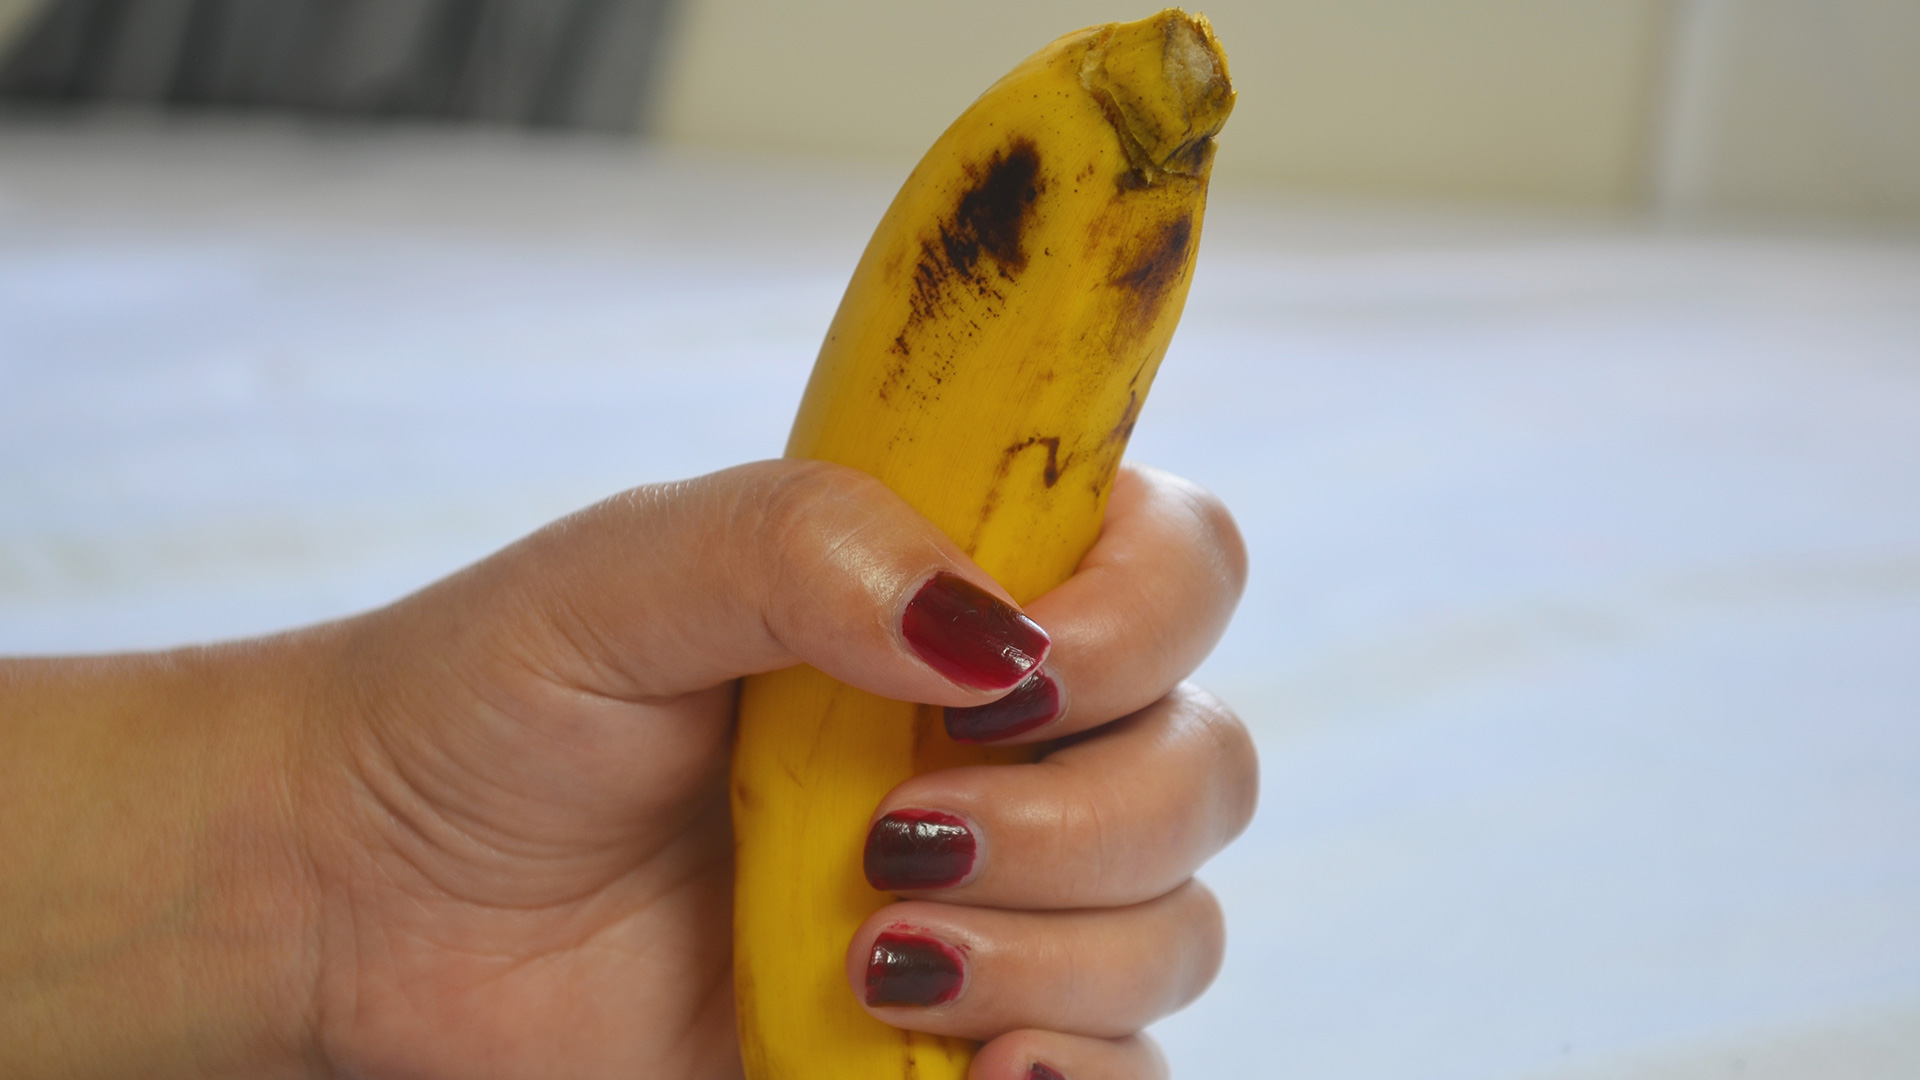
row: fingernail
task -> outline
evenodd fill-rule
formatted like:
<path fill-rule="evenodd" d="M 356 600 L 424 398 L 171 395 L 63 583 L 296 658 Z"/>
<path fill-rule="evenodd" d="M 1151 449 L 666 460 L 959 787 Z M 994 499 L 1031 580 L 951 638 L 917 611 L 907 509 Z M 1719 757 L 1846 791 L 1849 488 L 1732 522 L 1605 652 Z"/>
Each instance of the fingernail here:
<path fill-rule="evenodd" d="M 957 575 L 940 571 L 918 590 L 904 612 L 902 632 L 910 646 L 931 666 L 956 683 L 983 689 L 1004 689 L 1017 685 L 1043 658 L 1051 642 L 1044 631 L 1022 613 Z"/>
<path fill-rule="evenodd" d="M 1065 1080 L 1064 1076 L 1056 1070 L 1044 1064 L 1036 1062 L 1031 1065 L 1027 1080 Z"/>
<path fill-rule="evenodd" d="M 866 975 L 866 1003 L 875 1006 L 928 1006 L 946 1003 L 958 996 L 963 982 L 963 962 L 958 951 L 938 940 L 915 934 L 884 932 L 875 939 Z"/>
<path fill-rule="evenodd" d="M 944 723 L 950 737 L 962 743 L 984 743 L 1013 737 L 1046 724 L 1059 714 L 1061 699 L 1059 684 L 1044 670 L 1036 670 L 1005 696 L 988 704 L 971 707 L 949 707 L 944 710 Z"/>
<path fill-rule="evenodd" d="M 963 818 L 941 812 L 909 809 L 890 812 L 874 823 L 867 839 L 864 854 L 864 868 L 867 879 L 874 888 L 889 891 L 942 888 L 956 884 L 971 872 L 976 856 L 976 841 Z"/>

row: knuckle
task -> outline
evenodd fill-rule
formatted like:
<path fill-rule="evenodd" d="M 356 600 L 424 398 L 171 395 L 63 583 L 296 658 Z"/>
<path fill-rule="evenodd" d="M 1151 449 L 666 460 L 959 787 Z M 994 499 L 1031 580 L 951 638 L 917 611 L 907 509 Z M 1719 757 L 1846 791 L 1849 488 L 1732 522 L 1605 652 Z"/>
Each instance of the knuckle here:
<path fill-rule="evenodd" d="M 1195 485 L 1187 485 L 1186 492 L 1190 507 L 1215 555 L 1217 566 L 1236 595 L 1244 589 L 1248 571 L 1248 554 L 1244 538 L 1235 519 L 1223 500 L 1211 492 Z"/>
<path fill-rule="evenodd" d="M 1085 898 L 1102 897 L 1126 883 L 1114 881 L 1116 869 L 1127 865 L 1128 836 L 1110 827 L 1111 810 L 1102 785 L 1079 788 L 1064 804 L 1063 827 L 1056 833 L 1060 841 L 1056 857 L 1063 865 L 1073 865 L 1073 876 Z"/>
<path fill-rule="evenodd" d="M 1165 799 L 1150 799 L 1107 776 L 1083 773 L 1062 784 L 1058 775 L 1046 781 L 1046 790 L 1014 807 L 1010 803 L 1001 806 L 1001 819 L 1021 822 L 1031 845 L 1031 866 L 1046 869 L 1045 879 L 1066 884 L 1047 898 L 1047 907 L 1105 907 L 1150 901 L 1174 889 L 1187 871 L 1176 865 L 1177 857 L 1164 849 L 1188 832 L 1177 824 L 1181 807 L 1170 806 L 1166 815 L 1156 816 L 1157 827 L 1148 830 L 1141 808 L 1148 802 L 1163 804 Z"/>
<path fill-rule="evenodd" d="M 1131 1051 L 1130 1055 L 1137 1064 L 1142 1080 L 1166 1080 L 1171 1074 L 1170 1063 L 1155 1038 L 1143 1033 L 1133 1036 L 1127 1049 Z"/>
<path fill-rule="evenodd" d="M 1178 689 L 1183 709 L 1208 742 L 1211 760 L 1208 789 L 1215 807 L 1219 846 L 1223 846 L 1241 833 L 1250 823 L 1257 808 L 1259 792 L 1259 771 L 1257 747 L 1249 729 L 1233 710 L 1211 693 L 1189 683 L 1183 683 Z"/>
<path fill-rule="evenodd" d="M 1178 1007 L 1182 1007 L 1201 996 L 1217 976 L 1224 959 L 1226 938 L 1224 913 L 1216 894 L 1198 879 L 1191 879 L 1180 889 L 1176 919 L 1187 932 L 1180 977 L 1174 980 Z"/>
<path fill-rule="evenodd" d="M 1248 570 L 1248 554 L 1244 538 L 1236 520 L 1224 501 L 1210 490 L 1183 477 L 1157 470 L 1142 472 L 1142 477 L 1164 493 L 1163 497 L 1183 509 L 1191 519 L 1195 537 L 1209 556 L 1209 560 L 1237 594 L 1244 586 Z"/>
<path fill-rule="evenodd" d="M 790 554 L 820 540 L 824 534 L 836 531 L 850 506 L 865 501 L 878 481 L 856 470 L 826 462 L 797 460 L 767 463 L 755 482 L 744 486 L 739 511 L 759 527 L 747 535 L 757 535 L 780 548 L 775 554 Z"/>
<path fill-rule="evenodd" d="M 758 569 L 762 608 L 777 625 L 796 625 L 808 619 L 808 613 L 834 609 L 821 602 L 820 591 L 842 599 L 858 579 L 861 537 L 873 535 L 884 516 L 875 510 L 891 494 L 874 478 L 845 466 L 815 461 L 767 462 L 739 493 L 731 526 L 736 537 L 748 537 L 756 558 L 742 561 Z M 856 571 L 851 579 L 835 571 Z"/>

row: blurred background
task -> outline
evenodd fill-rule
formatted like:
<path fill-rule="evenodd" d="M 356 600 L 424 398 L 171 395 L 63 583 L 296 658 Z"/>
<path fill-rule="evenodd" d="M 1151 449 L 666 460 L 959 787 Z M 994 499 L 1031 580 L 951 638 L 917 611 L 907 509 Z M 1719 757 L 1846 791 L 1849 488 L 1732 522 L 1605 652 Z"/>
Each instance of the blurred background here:
<path fill-rule="evenodd" d="M 1232 58 L 1241 103 L 1225 133 L 1195 288 L 1132 453 L 1220 490 L 1249 534 L 1256 570 L 1238 622 L 1200 677 L 1239 707 L 1261 740 L 1266 797 L 1250 833 L 1206 871 L 1232 918 L 1232 954 L 1213 993 L 1157 1029 L 1181 1075 L 1492 1080 L 1599 1077 L 1890 1080 L 1920 1075 L 1920 3 L 1893 0 L 1226 0 L 1206 6 Z M 378 605 L 608 492 L 777 454 L 817 344 L 873 223 L 917 154 L 989 82 L 1059 32 L 1154 9 L 1085 1 L 773 0 L 0 0 L 0 652 L 136 649 L 270 630 Z"/>

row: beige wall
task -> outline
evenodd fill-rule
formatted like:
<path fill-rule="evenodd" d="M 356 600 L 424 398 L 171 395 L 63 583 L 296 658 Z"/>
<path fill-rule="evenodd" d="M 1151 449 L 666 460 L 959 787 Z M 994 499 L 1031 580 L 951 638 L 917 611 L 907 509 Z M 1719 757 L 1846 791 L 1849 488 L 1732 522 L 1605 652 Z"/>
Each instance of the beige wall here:
<path fill-rule="evenodd" d="M 1663 66 L 1665 0 L 1215 0 L 1200 6 L 1215 22 L 1233 64 L 1241 101 L 1221 145 L 1220 175 L 1322 191 L 1608 204 L 1630 203 L 1641 195 L 1652 102 Z M 903 156 L 919 153 L 972 97 L 1022 57 L 1060 33 L 1095 22 L 1148 15 L 1161 4 L 1106 0 L 975 0 L 965 3 L 918 0 L 686 0 L 656 123 L 665 137 L 690 142 Z"/>
<path fill-rule="evenodd" d="M 1679 11 L 1657 195 L 1664 208 L 1683 213 L 1747 212 L 1834 214 L 1864 217 L 1920 217 L 1920 3 L 1915 0 L 1687 0 Z"/>
<path fill-rule="evenodd" d="M 1640 192 L 1653 86 L 1664 23 L 1659 0 L 1256 0 L 1223 6 L 1216 21 L 1235 58 L 1242 105 L 1222 158 L 1240 157 L 1234 168 L 1301 189 L 1409 195 L 1613 204 L 1632 201 Z"/>
<path fill-rule="evenodd" d="M 1306 192 L 1662 208 L 1680 213 L 1775 213 L 1920 218 L 1920 0 L 1209 0 L 1204 3 L 1230 53 L 1242 97 L 1221 145 L 1220 176 Z M 984 86 L 1046 41 L 1077 26 L 1153 13 L 1160 0 L 681 0 L 657 86 L 655 129 L 670 139 L 705 144 L 912 159 Z M 47 1 L 0 0 L 1 44 Z"/>

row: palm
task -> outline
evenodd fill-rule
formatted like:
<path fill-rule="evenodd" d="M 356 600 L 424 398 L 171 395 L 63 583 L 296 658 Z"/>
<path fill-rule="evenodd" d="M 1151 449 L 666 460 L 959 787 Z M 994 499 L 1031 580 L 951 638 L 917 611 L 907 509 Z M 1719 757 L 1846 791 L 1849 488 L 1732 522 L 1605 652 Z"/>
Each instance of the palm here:
<path fill-rule="evenodd" d="M 630 1075 L 632 1062 L 646 1061 L 653 1077 L 737 1076 L 731 981 L 731 840 L 725 784 L 731 689 L 720 688 L 660 704 L 637 705 L 511 676 L 481 689 L 481 699 L 504 689 L 505 707 L 467 706 L 467 716 L 446 715 L 426 731 L 469 731 L 476 722 L 506 737 L 470 746 L 414 738 L 382 749 L 388 767 L 361 778 L 361 817 L 381 835 L 332 893 L 343 901 L 327 922 L 346 931 L 328 942 L 325 1030 L 331 1056 L 355 1075 L 441 1077 Z"/>

